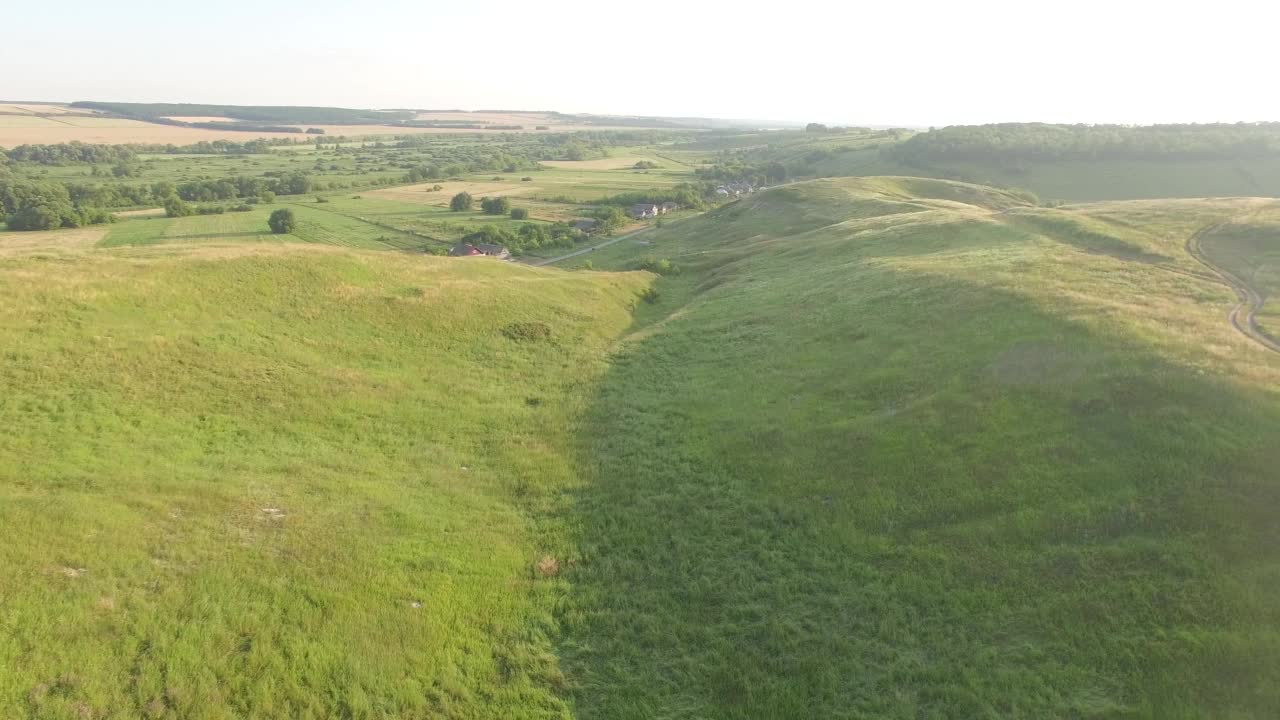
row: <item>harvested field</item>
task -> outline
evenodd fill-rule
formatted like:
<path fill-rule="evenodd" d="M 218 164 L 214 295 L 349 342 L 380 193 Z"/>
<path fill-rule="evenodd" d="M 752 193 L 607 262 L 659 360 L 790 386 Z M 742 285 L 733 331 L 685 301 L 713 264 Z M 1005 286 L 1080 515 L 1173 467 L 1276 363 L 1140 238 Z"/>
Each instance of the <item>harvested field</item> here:
<path fill-rule="evenodd" d="M 30 232 L 0 232 L 0 257 L 8 257 L 53 251 L 80 250 L 91 248 L 105 236 L 109 228 L 104 225 L 85 228 Z"/>
<path fill-rule="evenodd" d="M 156 207 L 158 208 L 148 208 L 132 210 L 116 211 L 112 213 L 118 218 L 139 217 L 146 217 L 163 216 L 165 212 L 164 208 Z"/>
<path fill-rule="evenodd" d="M 0 114 L 12 114 L 37 116 L 50 115 L 63 115 L 71 113 L 84 115 L 93 114 L 97 111 L 74 108 L 65 105 L 32 103 L 0 103 Z"/>

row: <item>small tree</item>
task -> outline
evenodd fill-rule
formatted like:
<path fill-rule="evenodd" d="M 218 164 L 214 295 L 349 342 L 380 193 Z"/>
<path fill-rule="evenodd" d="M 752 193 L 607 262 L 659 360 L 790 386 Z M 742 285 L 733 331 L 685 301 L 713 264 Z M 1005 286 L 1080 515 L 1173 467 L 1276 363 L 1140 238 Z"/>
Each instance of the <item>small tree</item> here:
<path fill-rule="evenodd" d="M 481 207 L 484 213 L 492 215 L 506 215 L 510 213 L 511 209 L 511 204 L 509 199 L 505 197 L 486 198 L 481 199 Z"/>
<path fill-rule="evenodd" d="M 259 194 L 259 199 L 261 203 L 268 204 L 274 203 L 276 196 L 273 191 L 264 191 Z"/>
<path fill-rule="evenodd" d="M 176 195 L 168 197 L 164 202 L 163 205 L 167 217 L 184 217 L 194 214 L 190 205 Z"/>
<path fill-rule="evenodd" d="M 514 220 L 527 220 L 529 215 L 528 209 L 522 208 L 513 208 L 510 212 L 510 217 Z"/>
<path fill-rule="evenodd" d="M 287 234 L 292 232 L 296 225 L 296 219 L 292 210 L 285 208 L 274 210 L 269 218 L 268 223 L 272 232 L 276 234 Z"/>
<path fill-rule="evenodd" d="M 465 191 L 457 194 L 451 199 L 450 208 L 453 211 L 467 211 L 471 209 L 473 205 L 473 199 L 471 195 Z"/>

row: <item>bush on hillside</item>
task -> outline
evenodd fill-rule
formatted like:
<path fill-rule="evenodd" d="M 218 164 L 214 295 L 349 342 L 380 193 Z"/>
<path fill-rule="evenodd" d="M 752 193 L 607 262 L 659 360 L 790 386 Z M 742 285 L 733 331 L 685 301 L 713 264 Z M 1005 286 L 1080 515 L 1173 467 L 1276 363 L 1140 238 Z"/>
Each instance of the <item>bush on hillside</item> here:
<path fill-rule="evenodd" d="M 461 212 L 470 210 L 473 205 L 473 197 L 468 193 L 464 191 L 457 194 L 451 199 L 450 206 L 451 211 Z"/>
<path fill-rule="evenodd" d="M 296 217 L 291 209 L 284 208 L 273 211 L 269 218 L 268 223 L 272 232 L 276 234 L 287 234 L 293 231 L 296 226 Z"/>
<path fill-rule="evenodd" d="M 490 198 L 486 197 L 481 200 L 481 208 L 485 214 L 494 215 L 506 215 L 510 213 L 511 209 L 511 203 L 509 199 L 505 197 L 498 197 Z"/>
<path fill-rule="evenodd" d="M 524 208 L 513 208 L 510 212 L 510 217 L 514 220 L 527 220 L 529 215 L 528 209 Z"/>
<path fill-rule="evenodd" d="M 680 267 L 667 258 L 663 258 L 659 259 L 652 256 L 647 256 L 637 261 L 633 264 L 633 269 L 643 270 L 655 273 L 661 275 L 678 275 L 681 271 Z"/>
<path fill-rule="evenodd" d="M 176 196 L 171 196 L 164 201 L 163 206 L 167 217 L 185 217 L 193 214 L 193 209 L 187 202 Z"/>

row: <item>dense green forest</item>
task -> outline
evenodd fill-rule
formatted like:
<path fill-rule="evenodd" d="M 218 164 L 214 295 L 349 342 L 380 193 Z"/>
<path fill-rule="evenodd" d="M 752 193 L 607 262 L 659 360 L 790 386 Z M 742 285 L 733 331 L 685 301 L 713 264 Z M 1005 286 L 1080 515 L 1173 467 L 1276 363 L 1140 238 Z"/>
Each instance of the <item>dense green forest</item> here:
<path fill-rule="evenodd" d="M 886 148 L 886 153 L 896 160 L 913 165 L 956 162 L 1004 165 L 1023 162 L 1118 159 L 1139 160 L 1236 159 L 1280 152 L 1280 123 L 1196 124 L 1139 126 L 1109 125 L 1058 125 L 1038 123 L 1004 123 L 978 126 L 952 126 L 918 134 L 901 143 Z"/>

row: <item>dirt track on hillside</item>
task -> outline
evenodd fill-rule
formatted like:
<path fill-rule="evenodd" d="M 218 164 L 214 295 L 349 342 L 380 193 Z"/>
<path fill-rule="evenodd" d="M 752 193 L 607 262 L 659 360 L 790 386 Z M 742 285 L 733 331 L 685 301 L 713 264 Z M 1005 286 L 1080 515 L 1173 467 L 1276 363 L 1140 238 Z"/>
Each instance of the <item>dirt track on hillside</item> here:
<path fill-rule="evenodd" d="M 1263 299 L 1260 294 L 1240 278 L 1210 261 L 1201 248 L 1201 239 L 1226 223 L 1218 223 L 1203 228 L 1188 239 L 1186 249 L 1191 256 L 1208 269 L 1235 292 L 1239 301 L 1228 314 L 1228 320 L 1237 331 L 1269 350 L 1280 353 L 1280 343 L 1261 330 L 1256 323 L 1256 315 L 1263 305 Z"/>

